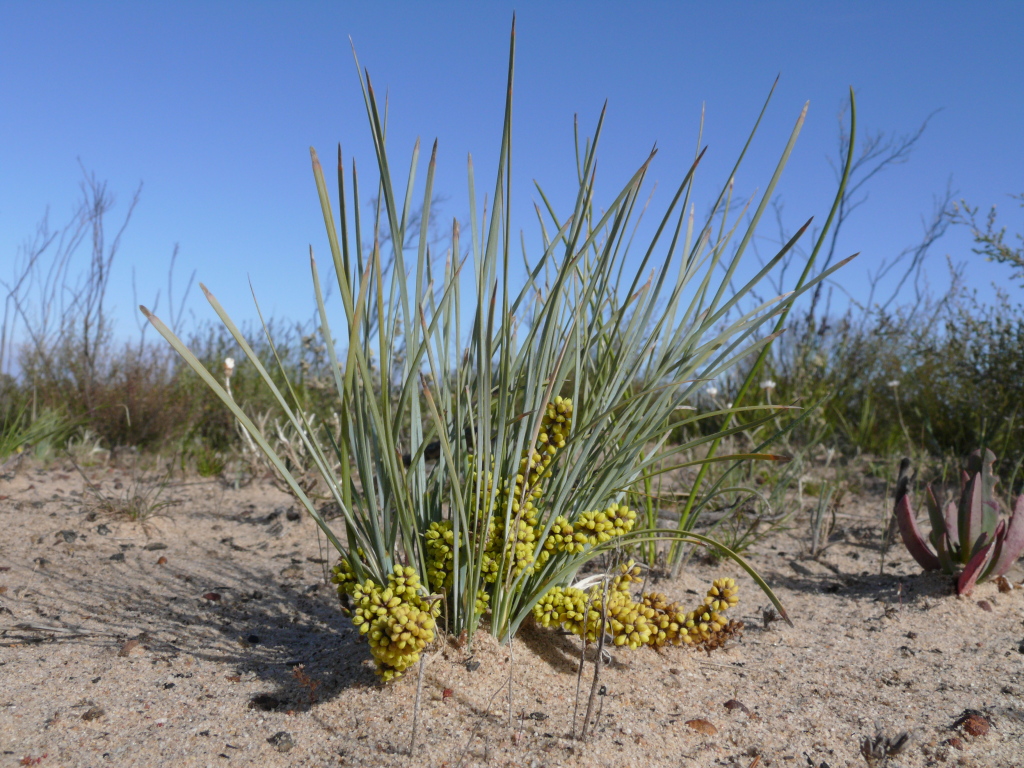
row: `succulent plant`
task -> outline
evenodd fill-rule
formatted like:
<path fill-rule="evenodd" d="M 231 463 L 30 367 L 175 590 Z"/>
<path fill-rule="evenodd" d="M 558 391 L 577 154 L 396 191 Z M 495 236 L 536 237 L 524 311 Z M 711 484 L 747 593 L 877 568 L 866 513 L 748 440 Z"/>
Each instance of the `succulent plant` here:
<path fill-rule="evenodd" d="M 927 542 L 918 528 L 907 489 L 906 460 L 901 469 L 901 477 L 897 489 L 895 513 L 902 538 L 909 552 L 926 571 L 939 570 L 957 576 L 957 594 L 970 594 L 975 584 L 988 578 L 1003 575 L 1024 552 L 1024 494 L 1018 497 L 1012 513 L 1007 520 L 1001 513 L 1001 503 L 994 491 L 998 479 L 993 472 L 995 456 L 989 449 L 973 451 L 967 458 L 961 477 L 960 499 L 950 501 L 942 508 L 931 485 L 926 488 L 925 500 L 932 529 Z"/>

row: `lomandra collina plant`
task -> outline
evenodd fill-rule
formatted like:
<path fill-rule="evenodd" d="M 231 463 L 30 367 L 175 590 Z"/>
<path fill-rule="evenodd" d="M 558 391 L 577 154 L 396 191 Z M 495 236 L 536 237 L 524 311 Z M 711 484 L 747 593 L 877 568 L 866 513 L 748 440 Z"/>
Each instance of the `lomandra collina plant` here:
<path fill-rule="evenodd" d="M 456 222 L 444 269 L 433 266 L 425 227 L 420 227 L 414 264 L 403 249 L 412 216 L 419 150 L 417 143 L 403 193 L 397 189 L 385 143 L 385 123 L 368 74 L 360 75 L 379 170 L 377 220 L 365 222 L 354 163 L 349 187 L 338 151 L 338 222 L 316 151 L 311 158 L 345 317 L 331 325 L 316 259 L 309 259 L 323 337 L 337 390 L 340 430 L 319 441 L 289 391 L 279 390 L 226 312 L 204 286 L 206 297 L 275 396 L 305 443 L 343 517 L 344 530 L 333 531 L 243 410 L 162 322 L 143 308 L 145 315 L 235 414 L 339 553 L 334 575 L 345 608 L 368 639 L 382 677 L 390 680 L 416 662 L 440 623 L 451 633 L 472 635 L 481 626 L 506 641 L 532 613 L 542 625 L 559 625 L 590 639 L 605 630 L 620 645 L 702 644 L 712 648 L 731 627 L 720 614 L 736 602 L 736 583 L 722 579 L 692 611 L 651 594 L 634 599 L 629 590 L 639 571 L 628 561 L 606 576 L 604 585 L 575 585 L 576 574 L 589 560 L 627 542 L 669 538 L 716 547 L 743 567 L 784 615 L 769 587 L 740 557 L 702 535 L 636 528 L 636 514 L 622 503 L 627 489 L 658 461 L 771 419 L 760 411 L 746 424 L 680 445 L 666 446 L 671 414 L 684 407 L 694 389 L 770 343 L 775 333 L 758 332 L 782 315 L 799 292 L 815 284 L 804 276 L 796 292 L 750 309 L 741 303 L 792 247 L 795 237 L 736 292 L 730 286 L 803 124 L 804 108 L 757 208 L 730 206 L 730 183 L 723 186 L 705 223 L 696 225 L 690 198 L 700 154 L 677 187 L 649 242 L 639 249 L 633 239 L 638 196 L 654 155 L 653 151 L 616 196 L 602 207 L 595 206 L 595 156 L 604 114 L 591 140 L 577 141 L 578 190 L 573 212 L 562 219 L 540 190 L 542 251 L 515 244 L 510 220 L 514 23 L 503 130 L 492 205 L 479 217 L 472 161 L 469 166 L 469 246 Z M 437 148 L 435 143 L 423 182 L 420 221 L 429 221 Z M 382 230 L 391 253 L 381 254 Z M 694 420 L 727 413 L 691 414 Z"/>

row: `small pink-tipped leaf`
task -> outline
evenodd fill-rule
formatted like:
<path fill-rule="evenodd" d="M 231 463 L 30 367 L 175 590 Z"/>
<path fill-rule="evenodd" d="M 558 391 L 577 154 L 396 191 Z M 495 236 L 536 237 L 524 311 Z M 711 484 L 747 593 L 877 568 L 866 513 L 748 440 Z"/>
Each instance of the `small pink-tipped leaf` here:
<path fill-rule="evenodd" d="M 959 537 L 961 546 L 960 553 L 960 561 L 966 565 L 980 550 L 983 545 L 983 532 L 982 479 L 980 473 L 972 476 L 961 496 L 958 509 Z"/>
<path fill-rule="evenodd" d="M 937 554 L 944 572 L 953 573 L 955 569 L 950 553 L 951 546 L 943 512 L 931 485 L 928 485 L 925 492 L 925 501 L 932 529 L 928 539 Z"/>
<path fill-rule="evenodd" d="M 897 504 L 895 511 L 900 532 L 905 545 L 912 556 L 926 571 L 941 569 L 941 564 L 938 558 L 928 547 L 919 530 L 910 505 L 909 495 L 904 495 Z"/>
<path fill-rule="evenodd" d="M 1005 529 L 999 548 L 999 552 L 994 555 L 994 561 L 991 571 L 992 575 L 1001 576 L 1009 569 L 1024 552 L 1024 492 L 1017 499 L 1014 510 Z"/>
<path fill-rule="evenodd" d="M 968 595 L 972 592 L 976 582 L 987 564 L 993 548 L 1005 524 L 1001 522 L 997 529 L 995 539 L 987 544 L 984 543 L 989 536 L 983 532 L 980 536 L 976 553 L 969 561 L 958 578 L 957 585 L 957 594 L 962 595 Z"/>
<path fill-rule="evenodd" d="M 951 555 L 958 550 L 960 541 L 957 514 L 958 510 L 956 502 L 950 500 L 945 509 L 945 528 L 949 542 Z"/>
<path fill-rule="evenodd" d="M 933 545 L 937 544 L 937 540 L 944 534 L 945 524 L 945 520 L 931 484 L 925 488 L 925 502 L 929 518 L 932 528 L 931 540 Z"/>

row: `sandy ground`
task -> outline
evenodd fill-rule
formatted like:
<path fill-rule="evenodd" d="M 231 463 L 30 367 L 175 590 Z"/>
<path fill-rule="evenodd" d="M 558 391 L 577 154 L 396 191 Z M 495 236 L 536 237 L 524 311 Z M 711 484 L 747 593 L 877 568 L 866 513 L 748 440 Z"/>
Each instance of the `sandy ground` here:
<path fill-rule="evenodd" d="M 910 731 L 911 739 L 890 765 L 1024 766 L 1024 590 L 981 585 L 970 598 L 957 598 L 946 578 L 922 575 L 899 546 L 879 576 L 880 490 L 844 503 L 837 540 L 818 561 L 803 559 L 808 530 L 802 523 L 757 545 L 750 559 L 775 588 L 796 625 L 762 624 L 763 595 L 732 563 L 693 563 L 678 581 L 657 584 L 669 596 L 693 601 L 717 575 L 733 575 L 742 587 L 736 615 L 747 624 L 742 638 L 710 656 L 684 648 L 616 652 L 600 675 L 607 694 L 598 698 L 596 726 L 586 743 L 571 738 L 579 645 L 576 639 L 528 627 L 509 649 L 480 634 L 471 646 L 442 642 L 427 658 L 416 751 L 408 756 L 416 675 L 387 686 L 377 685 L 369 655 L 324 582 L 326 559 L 311 521 L 290 511 L 289 499 L 267 485 L 232 490 L 213 480 L 173 485 L 160 498 L 176 502 L 142 523 L 99 512 L 90 503 L 83 479 L 74 470 L 25 468 L 0 482 L 0 766 L 340 766 L 344 765 L 485 766 L 863 766 L 861 739 Z M 105 466 L 85 470 L 110 498 L 131 491 L 132 473 Z M 594 665 L 586 662 L 579 723 Z M 978 714 L 969 724 L 957 724 L 968 709 Z"/>

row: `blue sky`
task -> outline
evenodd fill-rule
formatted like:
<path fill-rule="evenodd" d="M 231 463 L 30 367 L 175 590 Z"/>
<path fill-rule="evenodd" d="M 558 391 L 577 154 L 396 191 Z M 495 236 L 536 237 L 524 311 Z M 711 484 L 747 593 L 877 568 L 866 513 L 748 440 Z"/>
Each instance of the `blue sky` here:
<path fill-rule="evenodd" d="M 1013 233 L 1024 230 L 1022 211 L 1007 195 L 1024 191 L 1024 56 L 1020 48 L 1024 3 L 901 2 L 647 3 L 226 3 L 108 3 L 0 2 L 0 273 L 8 279 L 15 254 L 49 205 L 51 224 L 65 222 L 74 208 L 82 175 L 78 159 L 118 196 L 112 227 L 141 181 L 143 191 L 115 264 L 109 297 L 122 333 L 135 332 L 130 274 L 135 267 L 141 302 L 163 287 L 173 245 L 180 242 L 179 291 L 192 269 L 239 319 L 253 318 L 247 280 L 250 276 L 267 314 L 305 318 L 312 306 L 306 249 L 328 256 L 307 150 L 312 144 L 329 163 L 339 140 L 369 188 L 375 164 L 348 36 L 378 89 L 390 94 L 389 150 L 404 175 L 416 136 L 424 141 L 424 165 L 433 138 L 440 140 L 436 189 L 447 196 L 441 219 L 466 218 L 466 154 L 473 153 L 480 194 L 491 190 L 500 134 L 509 23 L 517 10 L 514 207 L 515 226 L 536 233 L 531 180 L 537 178 L 566 211 L 573 194 L 572 117 L 589 133 L 606 98 L 610 106 L 599 161 L 599 182 L 609 201 L 656 142 L 661 150 L 651 173 L 663 194 L 680 179 L 693 155 L 702 105 L 707 105 L 704 139 L 709 148 L 697 190 L 709 199 L 724 180 L 777 74 L 782 76 L 765 122 L 736 183 L 742 197 L 764 187 L 804 101 L 811 100 L 807 123 L 779 189 L 791 230 L 809 216 L 824 221 L 836 184 L 828 159 L 837 155 L 837 114 L 851 85 L 857 90 L 860 123 L 866 130 L 908 134 L 938 109 L 908 162 L 890 169 L 868 186 L 869 198 L 847 225 L 839 250 L 864 254 L 843 275 L 841 285 L 858 299 L 866 293 L 865 272 L 918 240 L 934 199 L 949 183 L 974 205 L 1000 205 L 1002 223 Z M 986 296 L 993 281 L 1006 285 L 1006 270 L 971 257 L 968 232 L 954 229 L 934 247 L 929 277 L 938 288 L 946 282 L 945 256 L 970 261 L 969 280 Z M 200 319 L 212 315 L 196 291 L 190 304 Z M 777 234 L 770 220 L 762 229 L 767 239 Z"/>

